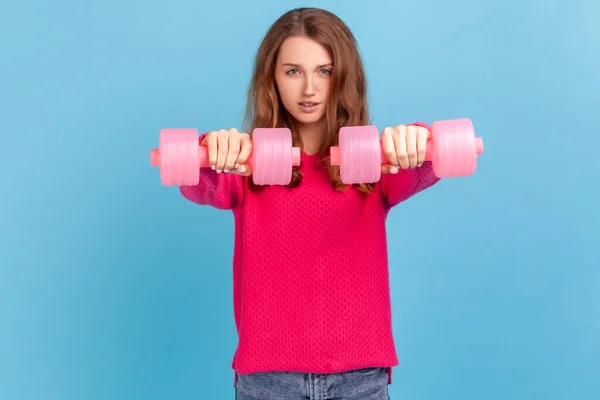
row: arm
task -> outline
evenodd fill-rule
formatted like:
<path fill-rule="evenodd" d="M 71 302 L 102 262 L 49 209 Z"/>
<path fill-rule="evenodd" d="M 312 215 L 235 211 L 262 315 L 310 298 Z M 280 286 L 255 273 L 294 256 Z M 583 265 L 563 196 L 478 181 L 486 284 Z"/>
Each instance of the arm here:
<path fill-rule="evenodd" d="M 412 169 L 400 169 L 397 174 L 383 174 L 381 180 L 381 188 L 383 195 L 388 207 L 393 207 L 406 200 L 418 193 L 432 186 L 441 179 L 434 174 L 431 161 L 425 161 L 422 166 Z M 415 125 L 430 128 L 424 123 L 417 122 L 410 125 Z"/>
<path fill-rule="evenodd" d="M 243 185 L 242 176 L 238 174 L 234 174 L 218 173 L 208 168 L 201 168 L 199 182 L 194 185 L 190 185 L 180 186 L 180 191 L 184 198 L 201 205 L 208 205 L 219 209 L 228 210 L 236 208 L 242 204 L 244 190 Z M 199 139 L 199 144 L 205 135 L 204 133 Z"/>

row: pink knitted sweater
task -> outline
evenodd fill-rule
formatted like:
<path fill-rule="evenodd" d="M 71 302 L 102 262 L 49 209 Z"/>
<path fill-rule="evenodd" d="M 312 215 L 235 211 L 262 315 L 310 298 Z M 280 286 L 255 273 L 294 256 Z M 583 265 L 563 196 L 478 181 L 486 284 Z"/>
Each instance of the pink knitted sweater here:
<path fill-rule="evenodd" d="M 331 186 L 326 168 L 319 164 L 317 155 L 302 154 L 300 168 L 304 176 L 299 187 L 291 189 L 280 186 L 268 186 L 255 193 L 248 188 L 248 178 L 202 168 L 198 185 L 180 187 L 181 195 L 193 202 L 233 211 L 235 225 L 233 267 L 233 289 L 234 315 L 239 341 L 233 357 L 232 368 L 238 373 L 285 371 L 331 373 L 370 367 L 387 367 L 391 384 L 391 368 L 398 364 L 392 330 L 387 248 L 385 224 L 389 209 L 437 182 L 430 162 L 424 163 L 422 167 L 382 176 L 371 194 L 365 195 L 350 186 L 346 192 L 335 191 Z"/>

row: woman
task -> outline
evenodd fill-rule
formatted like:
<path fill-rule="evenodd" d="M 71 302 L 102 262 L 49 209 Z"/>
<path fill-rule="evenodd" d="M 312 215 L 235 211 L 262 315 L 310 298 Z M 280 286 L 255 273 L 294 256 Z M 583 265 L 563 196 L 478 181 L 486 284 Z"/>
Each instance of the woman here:
<path fill-rule="evenodd" d="M 233 211 L 235 225 L 233 268 L 234 312 L 239 341 L 232 364 L 237 399 L 306 398 L 334 398 L 387 399 L 392 367 L 398 364 L 392 332 L 385 222 L 390 208 L 438 182 L 430 163 L 424 161 L 429 129 L 423 124 L 400 125 L 383 129 L 382 140 L 390 164 L 382 166 L 382 179 L 377 183 L 345 185 L 339 179 L 339 168 L 329 165 L 328 149 L 337 143 L 340 127 L 369 124 L 365 75 L 355 39 L 346 25 L 333 13 L 317 8 L 299 8 L 285 13 L 271 26 L 258 50 L 249 91 L 245 130 L 227 129 L 210 132 L 200 136 L 201 144 L 208 147 L 212 170 L 202 169 L 198 185 L 180 187 L 182 196 L 196 203 Z M 301 165 L 293 168 L 293 181 L 287 186 L 256 186 L 251 182 L 251 167 L 245 164 L 252 150 L 250 131 L 258 127 L 287 127 L 291 129 L 294 145 L 301 148 Z"/>

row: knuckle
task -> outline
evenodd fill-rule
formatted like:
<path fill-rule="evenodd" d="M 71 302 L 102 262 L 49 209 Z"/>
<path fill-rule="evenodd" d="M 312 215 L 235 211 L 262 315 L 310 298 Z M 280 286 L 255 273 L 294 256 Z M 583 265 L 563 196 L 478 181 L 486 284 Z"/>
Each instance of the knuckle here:
<path fill-rule="evenodd" d="M 239 142 L 239 136 L 235 135 L 237 134 L 233 134 L 228 137 L 229 144 L 230 143 L 234 143 Z"/>
<path fill-rule="evenodd" d="M 396 157 L 397 155 L 395 151 L 389 150 L 385 152 L 386 156 L 391 159 L 397 158 Z"/>

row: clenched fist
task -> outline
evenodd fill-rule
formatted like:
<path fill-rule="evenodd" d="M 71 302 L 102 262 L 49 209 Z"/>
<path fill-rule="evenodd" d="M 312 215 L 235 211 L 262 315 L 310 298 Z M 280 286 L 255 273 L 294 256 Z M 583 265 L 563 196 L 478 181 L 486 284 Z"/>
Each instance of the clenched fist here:
<path fill-rule="evenodd" d="M 398 125 L 398 126 L 385 128 L 382 133 L 382 146 L 387 157 L 389 164 L 382 165 L 382 173 L 397 173 L 399 168 L 406 169 L 420 167 L 425 160 L 426 150 L 426 144 L 430 136 L 430 130 L 424 127 L 413 125 Z"/>
<path fill-rule="evenodd" d="M 252 151 L 252 141 L 249 134 L 239 132 L 234 128 L 229 129 L 221 129 L 207 133 L 203 138 L 200 144 L 208 147 L 208 160 L 212 169 L 219 173 L 233 173 L 248 176 L 252 173 L 250 166 L 245 164 L 249 157 Z"/>

